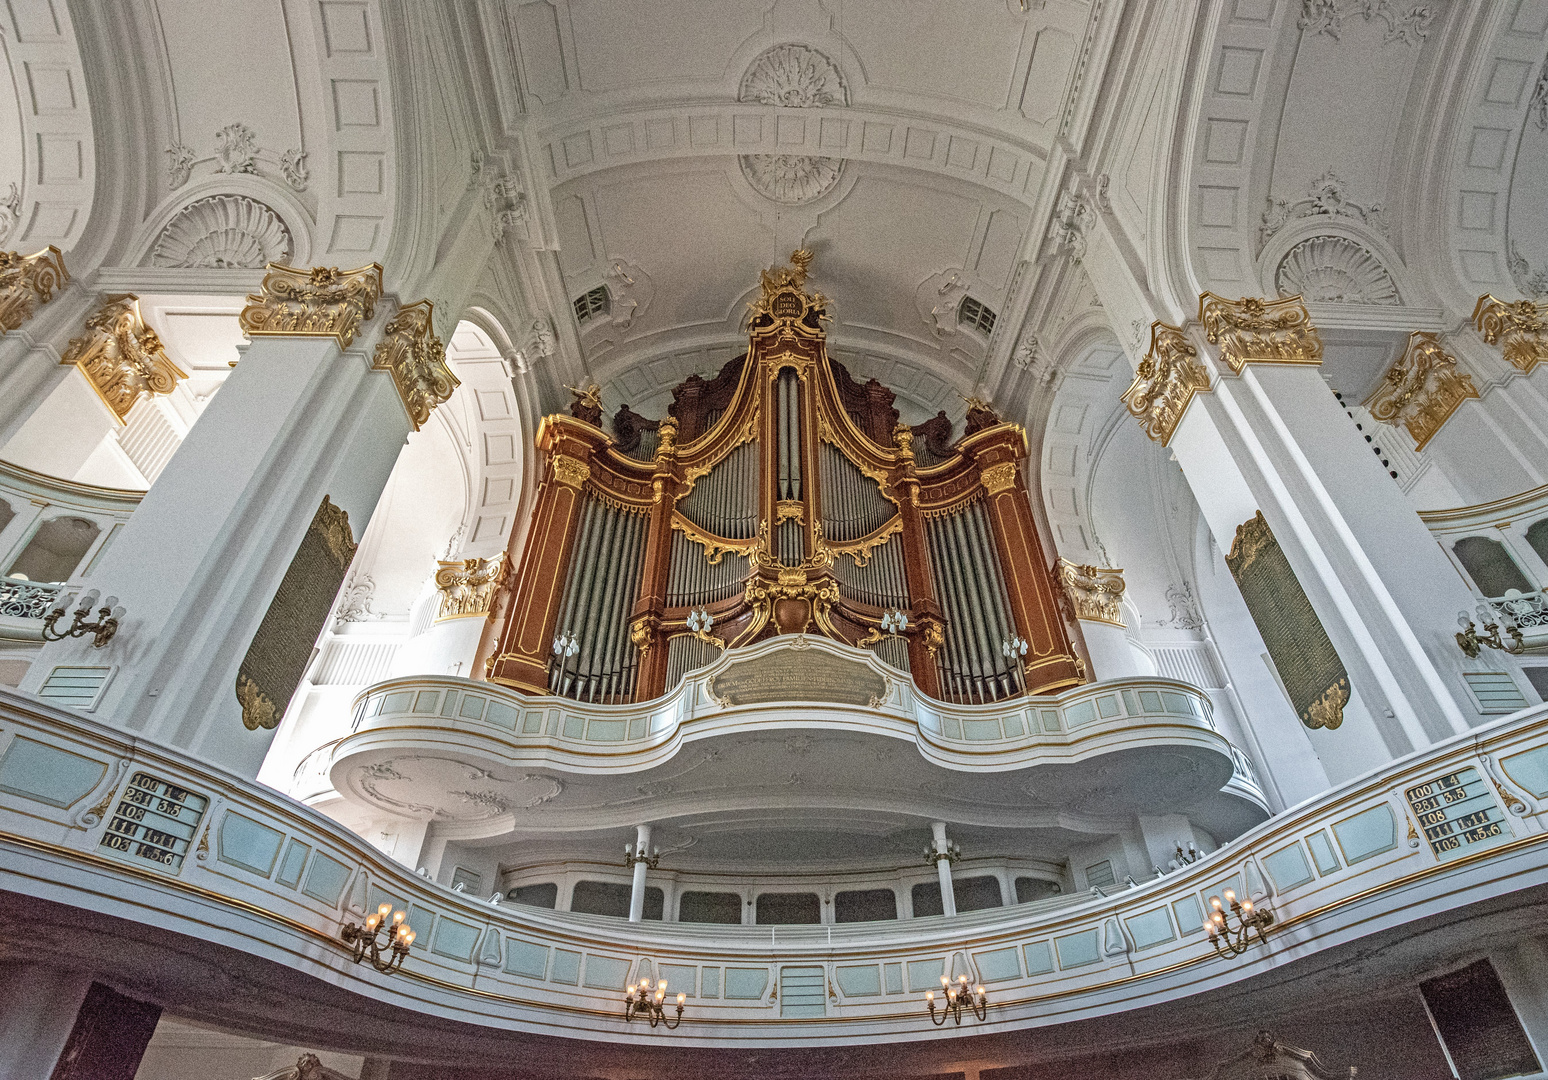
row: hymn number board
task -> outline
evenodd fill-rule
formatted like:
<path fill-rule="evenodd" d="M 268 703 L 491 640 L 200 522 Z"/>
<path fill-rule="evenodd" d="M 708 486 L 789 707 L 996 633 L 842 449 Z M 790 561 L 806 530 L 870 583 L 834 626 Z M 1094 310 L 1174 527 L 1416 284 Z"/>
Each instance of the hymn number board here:
<path fill-rule="evenodd" d="M 121 854 L 148 861 L 172 870 L 180 868 L 202 817 L 209 803 L 208 798 L 142 772 L 135 774 L 112 813 L 101 846 Z"/>
<path fill-rule="evenodd" d="M 1466 767 L 1406 790 L 1406 797 L 1418 819 L 1419 826 L 1437 859 L 1447 861 L 1469 851 L 1492 846 L 1510 837 L 1504 821 L 1504 814 L 1476 768 Z"/>

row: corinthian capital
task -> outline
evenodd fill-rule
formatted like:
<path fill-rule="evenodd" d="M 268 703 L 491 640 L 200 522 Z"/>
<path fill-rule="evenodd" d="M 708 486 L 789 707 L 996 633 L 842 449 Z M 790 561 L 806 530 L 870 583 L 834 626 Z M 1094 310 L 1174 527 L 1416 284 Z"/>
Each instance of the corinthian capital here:
<path fill-rule="evenodd" d="M 1150 348 L 1140 365 L 1136 378 L 1122 398 L 1130 413 L 1138 419 L 1149 437 L 1166 445 L 1174 433 L 1195 393 L 1206 391 L 1210 388 L 1208 373 L 1198 359 L 1196 350 L 1180 329 L 1157 321 L 1152 324 Z"/>
<path fill-rule="evenodd" d="M 1365 404 L 1376 420 L 1405 426 L 1416 443 L 1416 450 L 1421 450 L 1466 399 L 1480 397 L 1469 375 L 1458 370 L 1456 358 L 1445 351 L 1435 333 L 1415 332 L 1411 334 L 1405 353 L 1391 367 Z"/>
<path fill-rule="evenodd" d="M 56 291 L 68 284 L 69 275 L 64 265 L 60 249 L 51 245 L 46 249 L 30 255 L 0 251 L 0 332 L 19 329 L 35 312 L 37 307 L 49 301 Z"/>
<path fill-rule="evenodd" d="M 448 399 L 460 383 L 447 365 L 445 346 L 434 333 L 432 324 L 433 304 L 427 299 L 399 310 L 386 326 L 383 340 L 378 344 L 373 357 L 373 369 L 389 370 L 416 432 L 427 420 L 434 407 Z"/>
<path fill-rule="evenodd" d="M 1125 587 L 1121 569 L 1107 568 L 1072 563 L 1061 556 L 1056 565 L 1057 576 L 1079 619 L 1105 622 L 1122 627 L 1126 625 L 1121 618 L 1120 603 Z"/>
<path fill-rule="evenodd" d="M 1530 373 L 1537 364 L 1548 360 L 1548 302 L 1520 301 L 1507 303 L 1487 294 L 1479 298 L 1473 314 L 1473 324 L 1487 343 L 1500 346 L 1504 358 L 1523 372 Z"/>
<path fill-rule="evenodd" d="M 347 271 L 324 267 L 305 270 L 270 262 L 259 292 L 250 295 L 239 319 L 242 330 L 249 336 L 319 336 L 336 338 L 342 350 L 351 344 L 362 321 L 371 318 L 382 291 L 382 267 L 378 263 Z"/>
<path fill-rule="evenodd" d="M 469 616 L 488 615 L 493 607 L 494 599 L 505 579 L 508 566 L 505 553 L 501 553 L 491 558 L 441 561 L 435 576 L 435 583 L 441 595 L 436 621 Z"/>
<path fill-rule="evenodd" d="M 1271 300 L 1248 297 L 1232 302 L 1207 291 L 1200 296 L 1200 320 L 1204 325 L 1208 341 L 1221 347 L 1221 358 L 1238 375 L 1248 362 L 1291 364 L 1320 364 L 1322 360 L 1322 343 L 1300 296 Z"/>
<path fill-rule="evenodd" d="M 60 363 L 77 366 L 119 421 L 124 421 L 131 408 L 142 396 L 171 393 L 179 379 L 188 377 L 166 355 L 158 336 L 142 319 L 138 298 L 129 294 L 108 297 L 101 308 L 86 320 L 84 334 L 71 340 Z"/>

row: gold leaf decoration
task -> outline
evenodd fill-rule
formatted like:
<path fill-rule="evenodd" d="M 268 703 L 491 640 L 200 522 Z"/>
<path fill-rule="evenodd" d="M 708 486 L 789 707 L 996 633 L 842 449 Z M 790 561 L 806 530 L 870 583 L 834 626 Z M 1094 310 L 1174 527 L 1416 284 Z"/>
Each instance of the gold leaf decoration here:
<path fill-rule="evenodd" d="M 447 364 L 445 347 L 432 330 L 433 303 L 427 299 L 401 308 L 387 324 L 382 341 L 377 345 L 373 358 L 373 369 L 389 371 L 415 431 L 419 430 L 435 407 L 448 399 L 460 383 Z"/>
<path fill-rule="evenodd" d="M 1322 342 L 1299 295 L 1271 300 L 1247 297 L 1233 302 L 1206 291 L 1200 297 L 1200 316 L 1209 342 L 1220 347 L 1222 360 L 1238 375 L 1249 362 L 1285 364 L 1320 364 L 1322 360 Z"/>
<path fill-rule="evenodd" d="M 166 356 L 159 336 L 143 321 L 138 300 L 132 293 L 108 297 L 101 308 L 86 320 L 84 334 L 71 340 L 60 362 L 77 367 L 119 421 L 123 422 L 131 409 L 140 398 L 154 394 L 171 394 L 178 380 L 188 376 Z"/>
<path fill-rule="evenodd" d="M 1209 377 L 1194 348 L 1180 328 L 1157 321 L 1152 324 L 1150 347 L 1139 367 L 1136 378 L 1121 398 L 1130 413 L 1137 418 L 1148 436 L 1166 445 L 1171 439 L 1195 393 L 1209 391 Z"/>
<path fill-rule="evenodd" d="M 1487 343 L 1500 346 L 1505 359 L 1521 371 L 1530 373 L 1537 364 L 1548 360 L 1548 303 L 1529 300 L 1506 302 L 1487 294 L 1479 298 L 1473 314 L 1473 324 Z"/>
<path fill-rule="evenodd" d="M 1466 399 L 1480 397 L 1470 376 L 1458 369 L 1456 358 L 1446 352 L 1435 333 L 1416 331 L 1411 334 L 1404 354 L 1393 364 L 1365 404 L 1377 421 L 1404 425 L 1416 443 L 1416 451 L 1422 449 Z"/>
<path fill-rule="evenodd" d="M 376 263 L 348 271 L 325 267 L 306 270 L 270 262 L 258 293 L 250 294 L 239 320 L 242 331 L 249 336 L 318 336 L 335 338 L 341 349 L 349 347 L 363 321 L 372 317 L 382 291 L 382 266 Z"/>
<path fill-rule="evenodd" d="M 70 277 L 64 265 L 60 249 L 52 245 L 31 255 L 0 251 L 0 332 L 17 330 L 34 315 L 37 307 L 49 301 L 56 292 L 68 284 Z"/>

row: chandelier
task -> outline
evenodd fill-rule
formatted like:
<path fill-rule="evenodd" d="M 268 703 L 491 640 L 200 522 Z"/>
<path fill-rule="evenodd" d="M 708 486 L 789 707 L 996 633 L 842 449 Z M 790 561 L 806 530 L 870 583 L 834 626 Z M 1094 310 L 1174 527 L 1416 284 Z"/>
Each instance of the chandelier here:
<path fill-rule="evenodd" d="M 650 979 L 644 978 L 636 985 L 631 985 L 626 991 L 625 1020 L 630 1022 L 638 1016 L 648 1021 L 650 1027 L 655 1028 L 659 1024 L 674 1030 L 681 1022 L 686 994 L 677 993 L 675 1016 L 668 1019 L 664 1004 L 666 998 L 668 983 L 665 979 L 659 980 L 653 991 Z"/>
<path fill-rule="evenodd" d="M 1274 915 L 1265 908 L 1256 908 L 1250 899 L 1238 900 L 1233 889 L 1224 889 L 1224 906 L 1220 897 L 1210 896 L 1212 911 L 1206 918 L 1203 925 L 1209 936 L 1210 941 L 1220 955 L 1230 958 L 1242 955 L 1251 945 L 1251 935 L 1255 934 L 1258 941 L 1266 944 L 1266 930 L 1274 923 Z"/>
<path fill-rule="evenodd" d="M 346 923 L 341 932 L 342 939 L 353 947 L 353 961 L 357 963 L 368 958 L 377 971 L 387 974 L 402 966 L 416 935 L 405 921 L 407 912 L 400 910 L 393 912 L 392 903 L 382 903 L 376 912 L 368 916 L 364 924 Z"/>
<path fill-rule="evenodd" d="M 985 988 L 981 985 L 969 988 L 966 974 L 958 976 L 958 981 L 955 985 L 943 974 L 940 979 L 945 997 L 941 1009 L 937 1012 L 936 991 L 926 992 L 926 1001 L 931 1022 L 940 1027 L 950 1018 L 960 1025 L 964 1007 L 969 1009 L 978 1021 L 985 1020 L 987 1013 L 987 996 Z"/>

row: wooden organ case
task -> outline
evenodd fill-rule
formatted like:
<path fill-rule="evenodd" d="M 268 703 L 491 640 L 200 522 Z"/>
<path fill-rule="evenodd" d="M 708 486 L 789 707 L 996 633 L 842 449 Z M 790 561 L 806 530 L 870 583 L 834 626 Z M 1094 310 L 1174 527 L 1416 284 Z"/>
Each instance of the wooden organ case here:
<path fill-rule="evenodd" d="M 1027 454 L 1025 430 L 972 401 L 963 438 L 948 447 L 950 426 L 943 415 L 913 429 L 898 422 L 892 393 L 875 381 L 857 385 L 825 348 L 825 298 L 805 289 L 810 252 L 797 251 L 790 267 L 763 272 L 761 297 L 751 306 L 749 350 L 708 381 L 694 375 L 675 390 L 669 417 L 653 422 L 623 408 L 615 418 L 616 439 L 602 431 L 595 395 L 577 402 L 572 414 L 545 417 L 536 440 L 547 459 L 534 520 L 487 677 L 533 694 L 553 693 L 595 703 L 644 702 L 675 687 L 684 674 L 735 648 L 778 634 L 817 633 L 876 652 L 932 696 L 967 703 L 1062 690 L 1083 681 L 1018 467 Z M 884 615 L 895 610 L 908 616 L 902 634 L 884 632 Z M 1017 635 L 1029 644 L 1024 657 L 1007 658 L 1003 643 Z"/>

